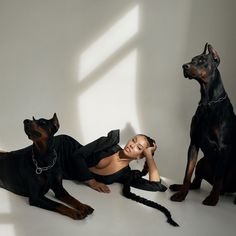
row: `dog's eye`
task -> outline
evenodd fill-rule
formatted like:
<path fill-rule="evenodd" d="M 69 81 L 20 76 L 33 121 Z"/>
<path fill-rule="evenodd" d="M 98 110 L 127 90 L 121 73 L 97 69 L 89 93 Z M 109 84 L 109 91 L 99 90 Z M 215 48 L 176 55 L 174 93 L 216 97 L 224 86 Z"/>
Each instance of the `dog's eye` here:
<path fill-rule="evenodd" d="M 47 124 L 47 122 L 43 120 L 39 120 L 39 125 L 41 125 L 42 126 Z"/>
<path fill-rule="evenodd" d="M 199 59 L 198 63 L 201 64 L 205 63 L 205 60 L 201 58 L 202 59 Z"/>

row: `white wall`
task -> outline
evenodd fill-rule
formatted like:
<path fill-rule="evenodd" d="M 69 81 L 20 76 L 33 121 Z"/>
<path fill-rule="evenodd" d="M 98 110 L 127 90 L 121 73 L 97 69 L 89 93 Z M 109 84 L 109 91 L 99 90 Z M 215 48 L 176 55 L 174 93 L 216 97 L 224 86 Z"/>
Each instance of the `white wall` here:
<path fill-rule="evenodd" d="M 22 121 L 33 116 L 49 118 L 56 112 L 61 124 L 60 133 L 66 133 L 85 143 L 105 134 L 111 129 L 122 129 L 121 144 L 135 133 L 145 133 L 155 138 L 158 143 L 159 151 L 156 157 L 160 169 L 161 175 L 181 180 L 185 169 L 187 148 L 189 143 L 189 127 L 191 118 L 196 108 L 200 96 L 198 83 L 183 78 L 181 66 L 193 56 L 201 53 L 205 42 L 211 42 L 221 57 L 220 69 L 226 89 L 235 108 L 236 96 L 234 92 L 236 83 L 234 70 L 236 50 L 234 45 L 236 41 L 235 14 L 236 2 L 232 0 L 142 0 L 66 0 L 0 0 L 0 111 L 0 149 L 11 150 L 20 148 L 31 143 L 24 134 Z"/>

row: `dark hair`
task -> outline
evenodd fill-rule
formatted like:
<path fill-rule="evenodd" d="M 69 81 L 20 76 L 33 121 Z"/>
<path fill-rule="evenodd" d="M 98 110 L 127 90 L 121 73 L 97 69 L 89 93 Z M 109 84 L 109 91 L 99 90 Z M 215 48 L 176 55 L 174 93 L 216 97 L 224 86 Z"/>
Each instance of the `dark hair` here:
<path fill-rule="evenodd" d="M 126 177 L 124 182 L 123 183 L 123 187 L 122 192 L 124 197 L 125 196 L 127 198 L 135 201 L 145 205 L 156 209 L 159 210 L 164 213 L 167 218 L 167 222 L 173 226 L 179 226 L 172 218 L 171 214 L 168 209 L 161 205 L 153 201 L 146 199 L 131 192 L 131 184 L 132 182 L 141 178 L 148 173 L 148 169 L 146 164 L 146 162 L 142 171 L 136 170 L 131 170 L 129 174 Z M 154 146 L 155 141 L 151 138 L 145 135 L 141 134 L 138 134 L 147 138 L 147 140 L 150 146 Z"/>
<path fill-rule="evenodd" d="M 146 135 L 142 134 L 137 134 L 137 136 L 144 136 L 147 140 L 150 147 L 153 147 L 155 143 L 155 140 Z"/>
<path fill-rule="evenodd" d="M 155 141 L 155 140 L 146 135 L 142 134 L 138 134 L 138 136 L 142 136 L 146 138 L 149 145 L 149 147 L 153 147 L 156 142 Z M 151 154 L 154 155 L 154 153 Z"/>

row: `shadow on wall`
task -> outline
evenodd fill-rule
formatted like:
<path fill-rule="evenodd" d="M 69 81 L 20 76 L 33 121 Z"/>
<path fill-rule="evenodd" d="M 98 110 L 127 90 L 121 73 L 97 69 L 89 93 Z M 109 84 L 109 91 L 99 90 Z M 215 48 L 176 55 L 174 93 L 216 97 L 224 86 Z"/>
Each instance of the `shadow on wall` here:
<path fill-rule="evenodd" d="M 1 142 L 8 143 L 15 149 L 17 145 L 22 146 L 27 139 L 23 131 L 22 120 L 33 115 L 37 117 L 50 117 L 56 111 L 61 124 L 61 131 L 76 137 L 80 142 L 85 143 L 105 134 L 111 129 L 121 129 L 121 144 L 125 144 L 127 140 L 137 133 L 144 133 L 154 138 L 158 144 L 157 162 L 161 175 L 180 180 L 183 176 L 189 139 L 189 130 L 190 122 L 200 96 L 198 84 L 183 78 L 181 66 L 195 55 L 201 52 L 206 41 L 212 44 L 220 54 L 222 60 L 220 68 L 224 84 L 235 108 L 236 103 L 234 71 L 232 61 L 234 61 L 236 28 L 234 27 L 235 17 L 234 11 L 236 4 L 235 0 L 215 1 L 195 1 L 183 0 L 179 1 L 99 1 L 100 5 L 85 1 L 79 1 L 67 5 L 62 1 L 44 3 L 38 2 L 23 4 L 16 1 L 7 2 L 0 8 L 1 30 L 0 58 L 2 67 L 0 71 L 1 81 L 0 93 L 4 97 L 0 100 L 1 114 Z M 3 210 L 0 214 L 1 226 L 9 227 L 10 236 L 14 234 L 9 213 Z M 16 228 L 17 235 L 24 235 L 24 228 L 19 223 Z M 19 196 L 19 204 L 26 204 Z M 17 208 L 17 204 L 12 204 L 13 209 Z"/>
<path fill-rule="evenodd" d="M 169 4 L 158 1 L 152 4 L 140 3 L 131 7 L 117 20 L 86 47 L 79 55 L 78 80 L 78 114 L 80 139 L 86 143 L 96 138 L 100 135 L 104 135 L 111 129 L 124 128 L 127 122 L 132 125 L 132 131 L 128 131 L 125 138 L 121 136 L 123 144 L 136 133 L 144 133 L 154 138 L 158 142 L 159 150 L 159 166 L 162 175 L 172 177 L 180 176 L 173 168 L 172 161 L 179 163 L 178 155 L 173 159 L 173 153 L 178 154 L 185 157 L 185 147 L 183 155 L 179 147 L 186 146 L 186 139 L 183 132 L 183 128 L 175 117 L 179 114 L 181 103 L 180 93 L 181 85 L 177 79 L 176 73 L 179 69 L 176 62 L 181 63 L 180 59 L 183 53 L 181 50 L 184 46 L 188 25 L 187 16 L 182 17 L 183 6 L 176 3 Z M 184 8 L 187 13 L 192 4 L 186 4 Z M 174 36 L 179 43 L 178 48 L 173 42 Z M 172 30 L 163 31 L 163 24 Z M 181 143 L 177 144 L 176 138 Z M 182 24 L 186 26 L 181 28 Z"/>
<path fill-rule="evenodd" d="M 236 31 L 232 29 L 232 23 L 235 16 L 232 10 L 236 5 L 234 1 L 226 1 L 226 3 L 219 1 L 183 1 L 181 5 L 179 2 L 169 4 L 159 1 L 152 5 L 146 4 L 139 5 L 141 10 L 140 20 L 141 18 L 142 33 L 139 46 L 139 59 L 137 89 L 137 107 L 139 120 L 139 124 L 143 132 L 148 134 L 157 140 L 159 148 L 159 153 L 157 153 L 158 163 L 161 174 L 170 178 L 182 180 L 184 174 L 187 156 L 187 151 L 190 139 L 189 135 L 191 119 L 196 109 L 200 97 L 199 90 L 199 84 L 195 81 L 188 81 L 183 76 L 182 69 L 182 65 L 190 60 L 194 56 L 201 53 L 206 42 L 210 42 L 218 51 L 223 60 L 220 66 L 224 84 L 233 104 L 236 104 L 236 96 L 233 90 L 235 87 L 234 72 L 232 63 L 236 48 L 233 47 L 235 39 Z M 225 16 L 219 18 L 218 15 Z M 201 17 L 198 16 L 201 11 Z"/>
<path fill-rule="evenodd" d="M 138 56 L 137 39 L 139 36 L 139 6 L 135 5 L 128 10 L 123 16 L 113 23 L 109 29 L 104 32 L 96 39 L 83 51 L 79 57 L 78 76 L 78 108 L 80 133 L 83 134 L 83 141 L 87 142 L 100 134 L 105 135 L 110 129 L 123 129 L 127 122 L 131 123 L 135 130 L 139 130 L 139 123 L 136 110 L 136 102 L 137 64 Z"/>
<path fill-rule="evenodd" d="M 228 0 L 224 2 L 218 1 L 194 1 L 182 0 L 181 4 L 177 1 L 105 1 L 100 5 L 82 2 L 66 5 L 59 1 L 55 7 L 52 3 L 33 3 L 26 6 L 17 2 L 13 3 L 5 3 L 1 17 L 5 23 L 0 45 L 2 66 L 0 71 L 1 81 L 0 91 L 3 97 L 0 101 L 1 113 L 1 140 L 0 149 L 10 145 L 13 149 L 22 147 L 27 141 L 23 129 L 22 120 L 31 116 L 42 117 L 51 117 L 52 113 L 57 112 L 61 125 L 60 132 L 70 134 L 80 141 L 85 143 L 105 134 L 111 129 L 124 129 L 127 123 L 131 124 L 135 133 L 145 133 L 157 140 L 159 148 L 158 157 L 158 164 L 162 175 L 172 178 L 178 178 L 182 175 L 186 159 L 187 148 L 189 143 L 189 131 L 190 121 L 199 99 L 199 85 L 183 79 L 181 65 L 201 50 L 206 41 L 212 43 L 221 56 L 222 60 L 220 67 L 225 86 L 234 105 L 236 100 L 234 93 L 235 81 L 233 77 L 232 63 L 235 52 L 234 42 L 235 36 L 235 27 L 233 27 L 235 2 Z M 130 132 L 125 138 L 132 137 L 134 131 Z M 13 20 L 7 22 L 8 17 Z M 30 22 L 35 23 L 33 28 Z M 226 17 L 214 17 L 220 15 Z"/>
<path fill-rule="evenodd" d="M 236 38 L 236 29 L 232 27 L 232 23 L 235 19 L 235 13 L 231 10 L 236 8 L 236 1 L 228 0 L 226 2 L 216 1 L 207 1 L 201 0 L 199 1 L 191 1 L 191 6 L 189 9 L 189 15 L 188 24 L 189 24 L 185 38 L 185 45 L 183 48 L 183 60 L 182 64 L 189 62 L 193 57 L 202 53 L 206 42 L 210 43 L 214 47 L 221 57 L 221 62 L 219 68 L 225 88 L 231 100 L 233 107 L 236 108 L 236 97 L 234 89 L 236 86 L 236 82 L 234 78 L 234 73 L 233 66 L 234 56 L 236 52 L 236 48 L 233 46 Z M 187 145 L 180 147 L 185 151 L 186 155 L 179 157 L 180 163 L 174 161 L 172 162 L 173 166 L 182 165 L 182 176 L 184 176 L 184 171 L 187 160 L 187 154 L 190 138 L 189 133 L 191 120 L 197 108 L 200 97 L 200 85 L 194 80 L 185 79 L 182 74 L 182 79 L 180 89 L 180 98 L 181 106 L 179 106 L 179 111 L 177 115 L 177 120 L 179 121 L 179 125 L 183 128 L 184 134 L 188 139 Z M 199 157 L 200 158 L 204 155 L 200 150 Z M 199 17 L 199 12 L 201 12 L 201 17 Z M 181 72 L 182 73 L 182 68 L 180 68 Z"/>
<path fill-rule="evenodd" d="M 125 138 L 129 139 L 136 133 L 144 133 L 156 139 L 159 147 L 158 164 L 162 175 L 174 178 L 182 176 L 175 167 L 180 163 L 179 157 L 185 160 L 187 143 L 186 124 L 178 120 L 179 112 L 181 108 L 182 76 L 180 71 L 183 57 L 189 25 L 189 12 L 192 6 L 190 1 L 184 5 L 177 3 L 165 3 L 161 1 L 157 1 L 150 4 L 143 2 L 128 8 L 122 16 L 117 20 L 86 47 L 79 55 L 78 90 L 78 118 L 79 136 L 85 144 L 101 135 L 105 135 L 110 129 L 124 128 L 127 122 L 132 124 L 132 132 L 126 132 Z M 123 144 L 127 141 L 122 137 Z M 173 43 L 173 37 L 178 44 Z"/>

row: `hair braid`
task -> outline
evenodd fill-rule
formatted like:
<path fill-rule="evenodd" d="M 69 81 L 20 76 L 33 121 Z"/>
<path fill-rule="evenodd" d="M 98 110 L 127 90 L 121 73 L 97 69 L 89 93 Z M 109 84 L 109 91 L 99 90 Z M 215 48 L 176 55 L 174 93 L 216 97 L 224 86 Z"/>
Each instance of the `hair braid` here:
<path fill-rule="evenodd" d="M 168 209 L 161 205 L 153 201 L 146 199 L 131 192 L 131 182 L 136 179 L 141 178 L 145 173 L 145 171 L 139 172 L 141 171 L 131 171 L 131 173 L 129 177 L 124 184 L 122 192 L 125 197 L 129 199 L 133 200 L 142 204 L 156 209 L 162 211 L 160 212 L 164 213 L 167 218 L 167 222 L 173 226 L 179 226 L 172 218 L 171 214 Z"/>
<path fill-rule="evenodd" d="M 161 205 L 153 201 L 146 199 L 131 192 L 131 185 L 132 181 L 133 181 L 143 177 L 141 176 L 145 176 L 148 172 L 148 167 L 146 161 L 144 167 L 142 171 L 136 170 L 132 170 L 130 174 L 127 176 L 126 177 L 124 182 L 123 183 L 123 187 L 122 191 L 123 195 L 124 196 L 129 199 L 133 200 L 144 205 L 154 208 L 164 213 L 167 218 L 167 222 L 173 226 L 179 226 L 172 218 L 171 214 L 168 209 Z M 146 135 L 142 134 L 138 134 L 144 136 L 147 140 L 150 147 L 153 147 L 155 143 L 155 140 Z"/>

